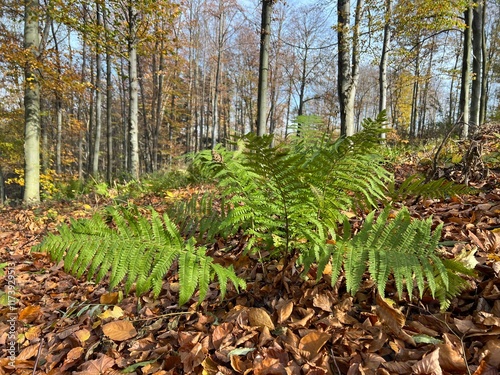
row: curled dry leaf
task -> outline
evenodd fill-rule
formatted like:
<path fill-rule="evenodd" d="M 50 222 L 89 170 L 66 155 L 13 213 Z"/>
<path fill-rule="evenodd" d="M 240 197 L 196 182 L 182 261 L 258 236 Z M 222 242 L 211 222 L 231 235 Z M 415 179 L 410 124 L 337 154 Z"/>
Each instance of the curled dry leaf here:
<path fill-rule="evenodd" d="M 81 371 L 77 372 L 73 372 L 73 375 L 100 375 L 108 372 L 106 371 L 115 365 L 114 359 L 105 355 L 101 355 L 99 359 L 89 361 L 83 364 Z"/>
<path fill-rule="evenodd" d="M 35 319 L 39 318 L 41 306 L 36 306 L 30 305 L 20 311 L 18 318 L 19 320 L 26 323 L 32 323 Z"/>
<path fill-rule="evenodd" d="M 486 342 L 485 346 L 481 349 L 481 354 L 485 362 L 490 366 L 496 368 L 500 368 L 500 339 L 494 339 Z"/>
<path fill-rule="evenodd" d="M 455 336 L 451 336 L 451 339 L 448 334 L 443 334 L 444 343 L 436 346 L 440 349 L 439 362 L 441 367 L 444 371 L 452 373 L 467 373 L 467 367 L 464 359 L 460 351 L 461 345 L 459 341 Z M 453 341 L 458 341 L 458 342 L 453 343 Z"/>
<path fill-rule="evenodd" d="M 89 330 L 85 328 L 75 332 L 75 335 L 82 344 L 89 339 L 91 334 Z"/>
<path fill-rule="evenodd" d="M 248 312 L 249 324 L 253 327 L 267 327 L 271 330 L 275 329 L 274 323 L 272 321 L 270 316 L 267 311 L 262 308 L 250 308 Z"/>
<path fill-rule="evenodd" d="M 427 355 L 421 360 L 412 366 L 413 373 L 417 375 L 417 374 L 426 375 L 442 375 L 443 372 L 439 363 L 440 353 L 440 349 L 438 348 Z"/>
<path fill-rule="evenodd" d="M 300 339 L 299 346 L 299 350 L 305 350 L 311 354 L 306 358 L 310 360 L 317 356 L 322 347 L 326 344 L 331 337 L 331 335 L 324 332 L 318 331 L 314 331 L 309 333 Z"/>
<path fill-rule="evenodd" d="M 131 322 L 126 320 L 122 320 L 120 321 L 116 321 L 110 322 L 106 324 L 102 327 L 104 334 L 112 340 L 117 341 L 123 341 L 131 338 L 137 335 L 137 331 Z"/>
<path fill-rule="evenodd" d="M 289 302 L 285 302 L 277 307 L 278 323 L 280 324 L 287 320 L 289 318 L 293 311 L 294 303 L 291 301 L 287 301 Z"/>
<path fill-rule="evenodd" d="M 121 318 L 124 314 L 123 310 L 118 306 L 114 306 L 113 309 L 109 309 L 98 315 L 99 318 L 103 320 L 111 318 L 116 319 Z"/>

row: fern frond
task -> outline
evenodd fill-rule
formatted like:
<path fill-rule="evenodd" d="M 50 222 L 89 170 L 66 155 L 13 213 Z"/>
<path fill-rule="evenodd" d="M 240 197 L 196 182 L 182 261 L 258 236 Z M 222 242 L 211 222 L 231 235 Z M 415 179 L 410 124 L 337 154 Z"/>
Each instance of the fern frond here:
<path fill-rule="evenodd" d="M 348 243 L 347 257 L 344 265 L 348 291 L 355 293 L 359 287 L 362 276 L 367 268 L 379 291 L 383 296 L 390 273 L 394 276 L 397 291 L 401 295 L 405 288 L 411 294 L 415 280 L 420 296 L 425 292 L 425 279 L 432 294 L 437 293 L 441 304 L 445 306 L 450 297 L 456 295 L 464 284 L 460 277 L 456 278 L 456 271 L 465 274 L 470 274 L 471 270 L 456 262 L 439 258 L 437 251 L 442 226 L 438 226 L 434 232 L 431 231 L 432 219 L 420 220 L 413 220 L 410 216 L 408 211 L 405 207 L 393 219 L 389 219 L 390 211 L 386 208 L 375 221 L 373 212 L 369 214 L 361 230 Z"/>
<path fill-rule="evenodd" d="M 459 184 L 442 178 L 442 179 L 433 180 L 426 182 L 426 178 L 417 174 L 407 177 L 397 189 L 393 184 L 389 190 L 389 196 L 394 200 L 403 200 L 413 196 L 421 196 L 427 198 L 443 198 L 475 193 L 475 189 L 462 184 Z"/>
<path fill-rule="evenodd" d="M 152 290 L 155 297 L 160 294 L 164 277 L 170 269 L 176 259 L 178 259 L 180 287 L 179 304 L 187 303 L 198 287 L 200 291 L 200 301 L 206 296 L 212 276 L 211 269 L 213 259 L 207 256 L 203 247 L 195 248 L 195 238 L 185 241 L 166 214 L 161 218 L 155 211 L 151 210 L 151 220 L 146 219 L 135 206 L 125 208 L 121 207 L 110 207 L 104 215 L 96 215 L 90 219 L 82 219 L 60 228 L 59 235 L 49 234 L 40 245 L 33 248 L 34 251 L 46 251 L 54 259 L 64 259 L 66 271 L 80 276 L 88 269 L 87 278 L 100 282 L 104 277 L 109 276 L 109 287 L 112 289 L 124 281 L 127 292 L 136 284 L 136 294 L 140 295 Z M 233 282 L 237 288 L 244 285 L 244 281 L 239 279 L 232 269 L 226 269 L 222 275 Z M 113 225 L 108 225 L 110 217 Z"/>

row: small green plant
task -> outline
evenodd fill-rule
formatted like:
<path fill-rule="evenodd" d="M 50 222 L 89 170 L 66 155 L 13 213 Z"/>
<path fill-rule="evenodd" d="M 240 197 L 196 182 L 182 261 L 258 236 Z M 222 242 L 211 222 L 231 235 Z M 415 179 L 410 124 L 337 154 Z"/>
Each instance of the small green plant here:
<path fill-rule="evenodd" d="M 205 298 L 210 283 L 216 276 L 220 282 L 221 299 L 225 295 L 228 279 L 234 284 L 236 288 L 245 287 L 245 282 L 237 277 L 232 267 L 224 268 L 207 255 L 204 247 L 196 247 L 194 237 L 185 241 L 167 215 L 161 217 L 152 209 L 150 221 L 133 206 L 128 207 L 109 207 L 104 215 L 96 215 L 90 219 L 73 220 L 69 226 L 65 225 L 61 226 L 58 234 L 49 234 L 40 245 L 34 247 L 34 251 L 46 251 L 56 263 L 64 259 L 64 270 L 80 278 L 87 271 L 87 279 L 99 282 L 108 276 L 110 290 L 123 282 L 127 294 L 135 284 L 135 294 L 141 295 L 152 290 L 155 297 L 160 294 L 164 277 L 175 262 L 179 269 L 179 283 L 180 287 L 179 304 L 187 303 L 198 287 L 200 301 Z"/>

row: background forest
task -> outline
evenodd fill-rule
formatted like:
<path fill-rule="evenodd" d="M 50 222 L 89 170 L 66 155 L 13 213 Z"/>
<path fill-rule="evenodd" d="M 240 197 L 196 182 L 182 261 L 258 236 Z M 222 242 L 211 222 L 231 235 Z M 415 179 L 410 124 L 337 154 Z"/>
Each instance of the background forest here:
<path fill-rule="evenodd" d="M 0 374 L 104 374 L 120 372 L 138 374 L 428 374 L 497 375 L 500 365 L 500 0 L 355 0 L 91 0 L 0 0 L 0 281 L 0 317 Z"/>
<path fill-rule="evenodd" d="M 352 134 L 360 129 L 362 120 L 387 109 L 388 124 L 397 131 L 389 135 L 396 140 L 424 140 L 444 133 L 455 123 L 464 124 L 455 131 L 465 136 L 477 125 L 499 116 L 498 65 L 500 4 L 495 0 L 481 1 L 455 0 L 438 3 L 426 0 L 288 1 L 187 0 L 183 1 L 73 1 L 53 0 L 20 2 L 3 0 L 0 5 L 1 28 L 0 33 L 0 172 L 3 200 L 5 181 L 23 184 L 26 173 L 25 201 L 39 200 L 37 170 L 41 171 L 42 195 L 51 196 L 56 181 L 104 179 L 109 183 L 118 178 L 139 178 L 142 174 L 183 166 L 186 154 L 224 144 L 233 137 L 257 130 L 259 113 L 267 132 L 281 140 L 304 124 L 332 135 Z M 260 44 L 264 35 L 269 35 L 269 67 L 263 108 L 258 102 Z M 270 9 L 270 33 L 261 32 L 261 9 Z M 25 105 L 23 100 L 36 101 L 39 96 L 39 106 Z"/>

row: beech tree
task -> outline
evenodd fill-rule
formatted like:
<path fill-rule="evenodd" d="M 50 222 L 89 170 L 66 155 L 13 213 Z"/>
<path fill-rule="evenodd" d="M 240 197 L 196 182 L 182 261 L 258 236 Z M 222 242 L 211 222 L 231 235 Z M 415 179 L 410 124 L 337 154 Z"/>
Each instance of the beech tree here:
<path fill-rule="evenodd" d="M 260 137 L 266 133 L 267 116 L 268 86 L 269 58 L 270 37 L 271 31 L 271 17 L 274 0 L 262 0 L 261 30 L 260 45 L 259 75 L 258 88 L 258 99 L 257 104 L 258 108 L 257 115 L 257 133 Z"/>
<path fill-rule="evenodd" d="M 360 34 L 360 24 L 363 11 L 363 0 L 357 0 L 355 9 L 354 22 L 351 27 L 351 4 L 350 0 L 338 0 L 337 4 L 338 16 L 337 34 L 338 42 L 338 86 L 340 117 L 340 123 L 341 135 L 350 136 L 354 134 L 355 130 L 355 126 L 354 105 L 359 76 L 360 44 L 359 36 Z"/>
<path fill-rule="evenodd" d="M 37 204 L 40 200 L 40 103 L 40 90 L 39 77 L 37 72 L 38 66 L 38 59 L 40 43 L 38 16 L 39 18 L 38 0 L 25 0 L 24 27 L 24 47 L 26 52 L 25 73 L 25 92 L 24 96 L 25 118 L 25 138 L 24 149 L 25 161 L 24 184 L 24 202 L 27 204 Z"/>

